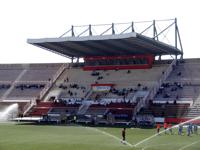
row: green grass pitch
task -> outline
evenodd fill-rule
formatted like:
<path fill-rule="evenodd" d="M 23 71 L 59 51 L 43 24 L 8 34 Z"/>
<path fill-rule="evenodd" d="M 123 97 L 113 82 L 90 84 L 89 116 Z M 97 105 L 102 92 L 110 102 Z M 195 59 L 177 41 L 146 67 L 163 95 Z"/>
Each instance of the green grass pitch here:
<path fill-rule="evenodd" d="M 155 134 L 156 129 L 148 129 L 128 128 L 126 132 L 126 136 L 128 144 L 123 144 L 120 142 L 121 136 L 121 128 L 117 128 L 99 127 L 96 128 L 92 127 L 70 126 L 58 126 L 36 125 L 26 125 L 16 124 L 0 123 L 0 150 L 200 150 L 200 135 L 193 135 L 189 137 L 185 135 L 181 136 L 177 136 L 177 131 L 173 130 L 174 135 L 168 135 L 162 134 L 140 144 L 136 148 L 134 145 L 143 140 Z"/>

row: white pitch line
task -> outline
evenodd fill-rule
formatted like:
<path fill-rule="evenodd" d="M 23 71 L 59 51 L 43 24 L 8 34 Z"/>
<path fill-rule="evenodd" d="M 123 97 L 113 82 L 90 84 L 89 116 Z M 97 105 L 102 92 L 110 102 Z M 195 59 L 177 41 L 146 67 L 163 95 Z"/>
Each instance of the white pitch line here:
<path fill-rule="evenodd" d="M 107 136 L 111 137 L 120 142 L 121 142 L 121 139 L 120 138 L 109 133 L 98 129 L 97 128 L 87 127 L 86 128 L 94 130 Z M 129 147 L 133 147 L 133 145 L 126 141 L 125 140 L 125 144 L 129 146 Z"/>
<path fill-rule="evenodd" d="M 158 133 L 151 136 L 143 140 L 138 142 L 139 143 L 137 143 L 132 146 L 136 147 L 141 144 L 151 139 L 164 132 L 165 132 L 165 130 L 161 131 L 158 135 Z M 183 125 L 191 122 L 196 120 L 200 119 L 200 116 L 197 117 L 189 120 L 176 125 L 171 127 L 173 130 L 173 128 L 177 128 L 179 125 Z M 170 129 L 169 127 L 166 131 L 168 131 Z"/>
<path fill-rule="evenodd" d="M 191 146 L 196 144 L 196 143 L 200 142 L 200 140 L 196 141 L 190 144 L 184 146 L 177 150 L 182 150 L 187 148 Z"/>
<path fill-rule="evenodd" d="M 161 146 L 172 145 L 170 144 L 159 144 L 155 145 L 152 145 L 143 147 L 142 150 L 144 150 L 148 148 L 153 147 Z"/>
<path fill-rule="evenodd" d="M 132 146 L 136 147 L 141 144 L 157 136 L 158 135 L 160 134 L 155 134 L 139 142 Z"/>

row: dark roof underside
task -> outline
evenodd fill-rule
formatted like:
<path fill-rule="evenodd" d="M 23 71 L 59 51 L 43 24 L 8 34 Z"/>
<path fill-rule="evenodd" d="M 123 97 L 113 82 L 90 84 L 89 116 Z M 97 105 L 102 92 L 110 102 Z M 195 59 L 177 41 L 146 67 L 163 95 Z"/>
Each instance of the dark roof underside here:
<path fill-rule="evenodd" d="M 77 37 L 52 38 L 40 39 L 28 39 L 28 43 L 29 43 L 47 50 L 63 55 L 67 57 L 75 57 L 96 56 L 102 56 L 133 55 L 142 54 L 165 55 L 178 55 L 182 54 L 182 52 L 174 47 L 169 45 L 162 42 L 157 41 L 145 36 L 135 33 L 128 34 L 124 35 L 111 35 L 99 36 Z"/>

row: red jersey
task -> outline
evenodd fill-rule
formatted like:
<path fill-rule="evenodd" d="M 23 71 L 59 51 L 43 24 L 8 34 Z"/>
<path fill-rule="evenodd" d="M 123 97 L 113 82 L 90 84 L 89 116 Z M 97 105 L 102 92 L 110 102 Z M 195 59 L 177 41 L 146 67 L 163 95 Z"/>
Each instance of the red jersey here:
<path fill-rule="evenodd" d="M 160 129 L 160 124 L 157 124 L 156 127 L 158 129 Z"/>
<path fill-rule="evenodd" d="M 169 126 L 168 125 L 167 123 L 164 123 L 164 127 L 165 129 Z"/>

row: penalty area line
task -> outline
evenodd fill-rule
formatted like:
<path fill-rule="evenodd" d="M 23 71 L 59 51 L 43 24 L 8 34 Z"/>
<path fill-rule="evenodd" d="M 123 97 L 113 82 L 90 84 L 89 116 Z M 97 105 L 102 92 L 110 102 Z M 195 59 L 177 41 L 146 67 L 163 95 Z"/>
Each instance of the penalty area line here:
<path fill-rule="evenodd" d="M 160 146 L 164 146 L 171 145 L 173 144 L 159 144 L 155 145 L 152 145 L 143 147 L 141 150 L 145 150 L 149 148 Z"/>
<path fill-rule="evenodd" d="M 188 144 L 178 149 L 178 150 L 182 150 L 187 148 L 198 143 L 199 141 L 200 143 L 200 140 L 196 141 L 190 144 Z"/>

